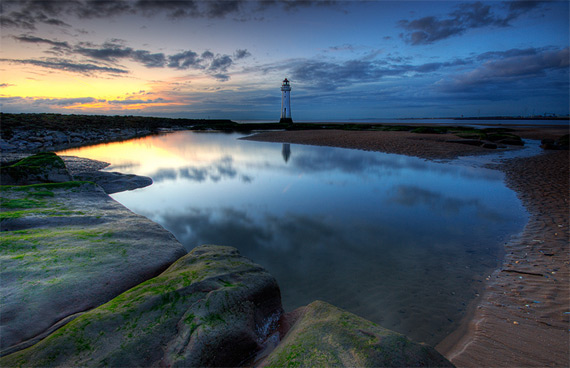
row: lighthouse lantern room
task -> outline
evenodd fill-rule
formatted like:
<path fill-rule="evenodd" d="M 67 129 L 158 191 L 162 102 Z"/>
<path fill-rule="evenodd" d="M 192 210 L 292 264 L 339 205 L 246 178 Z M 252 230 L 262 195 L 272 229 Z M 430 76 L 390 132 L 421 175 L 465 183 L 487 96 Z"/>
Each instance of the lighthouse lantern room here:
<path fill-rule="evenodd" d="M 286 77 L 283 81 L 281 88 L 282 93 L 281 110 L 281 116 L 280 123 L 292 123 L 291 113 L 290 100 L 290 94 L 291 88 L 290 83 Z"/>

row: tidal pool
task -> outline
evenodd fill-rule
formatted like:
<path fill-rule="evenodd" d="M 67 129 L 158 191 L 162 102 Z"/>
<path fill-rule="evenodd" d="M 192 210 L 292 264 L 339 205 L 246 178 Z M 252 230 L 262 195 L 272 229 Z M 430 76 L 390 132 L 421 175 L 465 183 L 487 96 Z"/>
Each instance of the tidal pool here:
<path fill-rule="evenodd" d="M 171 231 L 188 250 L 202 244 L 218 244 L 236 247 L 245 256 L 260 264 L 276 277 L 281 289 L 284 308 L 289 311 L 318 299 L 326 301 L 420 341 L 435 345 L 456 327 L 468 305 L 482 289 L 484 279 L 497 267 L 502 255 L 503 244 L 523 229 L 528 217 L 514 192 L 506 187 L 502 172 L 452 163 L 439 163 L 398 155 L 337 148 L 257 142 L 238 139 L 244 134 L 202 133 L 184 131 L 64 151 L 57 154 L 78 156 L 111 162 L 106 170 L 150 176 L 155 184 L 145 188 L 115 194 L 111 196 L 133 211 L 149 218 Z"/>

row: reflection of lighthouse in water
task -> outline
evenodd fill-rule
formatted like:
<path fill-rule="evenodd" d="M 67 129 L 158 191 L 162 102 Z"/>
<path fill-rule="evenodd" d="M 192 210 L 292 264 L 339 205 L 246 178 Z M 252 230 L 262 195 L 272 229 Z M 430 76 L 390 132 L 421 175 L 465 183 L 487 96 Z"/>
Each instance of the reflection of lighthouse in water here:
<path fill-rule="evenodd" d="M 291 155 L 291 153 L 290 144 L 283 144 L 282 147 L 282 155 L 285 162 L 287 163 Z"/>
<path fill-rule="evenodd" d="M 291 113 L 290 100 L 290 94 L 291 88 L 288 80 L 285 78 L 282 84 L 281 91 L 282 91 L 281 112 L 281 116 L 280 123 L 292 123 Z"/>

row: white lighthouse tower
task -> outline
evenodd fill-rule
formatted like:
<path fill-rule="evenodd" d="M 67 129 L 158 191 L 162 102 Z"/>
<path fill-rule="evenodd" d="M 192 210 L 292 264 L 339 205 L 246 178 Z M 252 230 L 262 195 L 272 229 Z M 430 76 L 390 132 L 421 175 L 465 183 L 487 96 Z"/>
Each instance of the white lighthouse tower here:
<path fill-rule="evenodd" d="M 290 95 L 291 87 L 286 77 L 283 81 L 281 88 L 282 93 L 281 110 L 281 114 L 280 123 L 292 123 L 291 113 L 290 100 Z"/>

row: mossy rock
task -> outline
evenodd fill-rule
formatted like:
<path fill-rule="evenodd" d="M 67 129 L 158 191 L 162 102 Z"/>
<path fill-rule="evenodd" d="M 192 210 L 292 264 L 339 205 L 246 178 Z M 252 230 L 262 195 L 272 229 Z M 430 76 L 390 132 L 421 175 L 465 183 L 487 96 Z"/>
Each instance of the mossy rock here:
<path fill-rule="evenodd" d="M 302 314 L 285 337 L 272 353 L 262 362 L 261 366 L 266 367 L 414 367 L 420 366 L 447 367 L 454 366 L 434 349 L 426 345 L 413 342 L 403 335 L 384 328 L 353 314 L 321 301 L 315 301 L 304 308 Z"/>
<path fill-rule="evenodd" d="M 67 170 L 64 161 L 54 153 L 40 153 L 25 158 L 10 166 L 0 168 L 0 176 L 2 185 L 25 185 L 41 183 L 65 182 L 73 179 Z"/>
<path fill-rule="evenodd" d="M 282 312 L 280 292 L 275 279 L 260 266 L 241 256 L 235 248 L 219 246 L 205 245 L 196 248 L 173 264 L 161 274 L 125 292 L 107 303 L 80 316 L 34 346 L 0 359 L 0 366 L 44 367 L 49 366 L 110 366 L 114 367 L 161 366 L 237 366 L 255 352 Z"/>
<path fill-rule="evenodd" d="M 101 188 L 93 183 L 72 181 L 63 183 L 49 183 L 24 186 L 0 186 L 1 211 L 0 274 L 0 307 L 2 314 L 0 325 L 0 350 L 2 355 L 25 348 L 70 316 L 97 307 L 132 287 L 157 275 L 186 253 L 181 244 L 165 229 L 142 216 L 134 214 L 105 194 Z"/>

